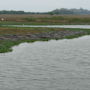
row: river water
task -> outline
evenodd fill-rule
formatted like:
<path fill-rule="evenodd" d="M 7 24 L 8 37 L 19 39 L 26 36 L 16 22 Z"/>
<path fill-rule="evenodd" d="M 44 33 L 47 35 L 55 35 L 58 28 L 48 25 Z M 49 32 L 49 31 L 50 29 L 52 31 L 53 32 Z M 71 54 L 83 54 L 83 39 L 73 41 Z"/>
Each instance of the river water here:
<path fill-rule="evenodd" d="M 46 28 L 44 27 L 51 28 L 77 28 L 86 29 L 90 29 L 90 25 L 4 25 L 2 26 L 7 26 L 20 27 L 43 27 Z"/>
<path fill-rule="evenodd" d="M 81 38 L 71 39 L 57 40 L 53 40 L 46 42 L 40 42 L 40 41 L 32 43 L 24 43 L 14 47 L 12 52 L 1 54 L 0 55 L 0 90 L 90 90 L 90 36 L 79 37 Z"/>

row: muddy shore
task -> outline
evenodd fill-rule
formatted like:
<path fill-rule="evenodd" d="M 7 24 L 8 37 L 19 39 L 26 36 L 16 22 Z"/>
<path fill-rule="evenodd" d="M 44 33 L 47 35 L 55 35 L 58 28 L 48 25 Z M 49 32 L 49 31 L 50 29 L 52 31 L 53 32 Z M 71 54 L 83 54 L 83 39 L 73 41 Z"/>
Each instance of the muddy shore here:
<path fill-rule="evenodd" d="M 69 36 L 82 35 L 87 34 L 87 32 L 82 30 L 77 31 L 73 30 L 62 30 L 58 31 L 54 31 L 46 32 L 31 34 L 19 35 L 11 34 L 13 35 L 9 34 L 3 35 L 0 36 L 0 40 L 11 40 L 15 41 L 20 40 L 26 40 L 24 39 L 28 40 L 32 40 L 45 39 L 59 39 L 64 38 Z"/>

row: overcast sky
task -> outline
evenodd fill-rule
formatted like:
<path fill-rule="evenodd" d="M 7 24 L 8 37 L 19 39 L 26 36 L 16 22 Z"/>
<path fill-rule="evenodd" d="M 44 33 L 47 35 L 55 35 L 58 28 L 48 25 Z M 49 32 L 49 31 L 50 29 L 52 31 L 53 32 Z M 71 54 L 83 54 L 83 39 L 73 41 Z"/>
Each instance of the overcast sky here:
<path fill-rule="evenodd" d="M 89 9 L 90 11 L 90 0 L 0 0 L 0 10 L 21 10 L 28 11 L 41 12 L 50 11 L 57 8 L 78 8 L 83 7 L 81 8 Z"/>

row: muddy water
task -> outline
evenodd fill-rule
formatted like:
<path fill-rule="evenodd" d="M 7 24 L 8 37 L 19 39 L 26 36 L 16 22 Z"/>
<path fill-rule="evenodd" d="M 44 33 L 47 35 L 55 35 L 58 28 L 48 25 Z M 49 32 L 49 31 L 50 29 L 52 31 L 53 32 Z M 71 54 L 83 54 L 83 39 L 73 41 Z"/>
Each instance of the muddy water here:
<path fill-rule="evenodd" d="M 40 41 L 33 43 L 24 43 L 14 47 L 13 50 L 13 52 L 2 54 L 0 54 L 0 90 L 90 90 L 90 36 L 85 36 L 79 38 L 68 40 L 67 39 L 55 41 L 56 40 L 52 40 L 47 42 L 38 42 Z"/>

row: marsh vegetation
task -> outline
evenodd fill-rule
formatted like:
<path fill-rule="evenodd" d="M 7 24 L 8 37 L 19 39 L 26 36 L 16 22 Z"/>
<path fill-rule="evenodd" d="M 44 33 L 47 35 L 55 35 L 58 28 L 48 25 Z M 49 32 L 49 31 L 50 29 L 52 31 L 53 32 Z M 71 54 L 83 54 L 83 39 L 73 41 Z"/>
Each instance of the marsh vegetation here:
<path fill-rule="evenodd" d="M 90 25 L 90 15 L 41 15 L 35 14 L 37 15 L 33 14 L 35 15 L 26 15 L 24 14 L 20 15 L 22 14 L 18 15 L 8 15 L 10 14 L 6 15 L 7 14 L 3 15 L 0 15 L 0 18 L 4 17 L 2 18 L 4 18 L 3 22 L 1 19 L 0 24 L 1 25 L 24 25 L 22 24 L 27 25 L 81 25 L 79 24 L 84 25 Z"/>
<path fill-rule="evenodd" d="M 57 40 L 60 39 L 70 39 L 78 37 L 85 35 L 89 35 L 90 33 L 90 29 L 71 29 L 67 28 L 69 29 L 59 28 L 34 28 L 28 27 L 30 28 L 24 27 L 0 27 L 0 53 L 9 52 L 7 51 L 12 51 L 11 47 L 19 44 L 24 42 L 28 42 L 43 41 L 47 41 L 53 39 Z"/>
<path fill-rule="evenodd" d="M 52 39 L 56 39 L 56 40 L 60 39 L 69 38 L 71 39 L 72 38 L 78 37 L 84 35 L 88 35 L 90 34 L 90 30 L 88 29 L 73 29 L 67 28 L 69 29 L 60 28 L 62 29 L 58 28 L 36 28 L 32 27 L 34 28 L 28 27 L 18 27 L 2 26 L 3 25 L 68 25 L 66 24 L 71 25 L 71 24 L 80 25 L 80 24 L 85 25 L 90 24 L 90 15 L 46 15 L 36 14 L 32 15 L 26 14 L 28 15 L 24 14 L 19 14 L 21 15 L 13 14 L 15 15 L 3 14 L 5 15 L 0 15 L 0 21 L 1 19 L 0 24 L 0 53 L 9 52 L 7 51 L 12 51 L 11 47 L 15 45 L 17 45 L 23 42 L 32 42 L 40 40 L 45 41 Z M 2 20 L 3 17 L 3 22 Z"/>

